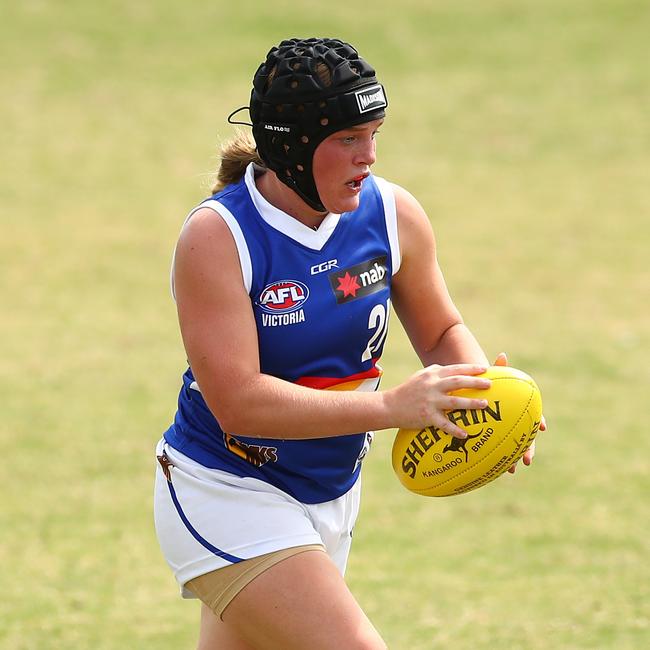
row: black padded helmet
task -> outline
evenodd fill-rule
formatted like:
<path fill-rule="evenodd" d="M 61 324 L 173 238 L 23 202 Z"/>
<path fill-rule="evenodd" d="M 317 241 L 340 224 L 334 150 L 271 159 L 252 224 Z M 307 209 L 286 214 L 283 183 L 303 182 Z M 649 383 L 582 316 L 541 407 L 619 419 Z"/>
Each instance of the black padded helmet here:
<path fill-rule="evenodd" d="M 320 211 L 325 210 L 317 191 L 313 175 L 312 162 L 315 149 L 328 135 L 345 128 L 384 117 L 387 101 L 383 86 L 377 82 L 374 69 L 365 62 L 351 45 L 336 39 L 311 38 L 285 40 L 269 51 L 265 62 L 260 65 L 254 77 L 249 109 L 253 126 L 253 134 L 260 157 L 268 167 L 276 173 L 279 179 L 293 190 L 311 207 Z"/>

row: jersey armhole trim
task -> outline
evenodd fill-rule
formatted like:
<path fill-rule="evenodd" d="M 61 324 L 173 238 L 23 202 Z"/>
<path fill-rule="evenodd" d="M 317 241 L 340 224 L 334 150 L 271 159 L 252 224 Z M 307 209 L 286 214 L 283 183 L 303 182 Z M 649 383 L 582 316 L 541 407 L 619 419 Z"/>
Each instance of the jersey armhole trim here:
<path fill-rule="evenodd" d="M 191 211 L 184 222 L 183 227 L 187 224 L 195 212 L 202 208 L 208 208 L 216 212 L 221 216 L 228 227 L 234 239 L 238 254 L 242 276 L 243 283 L 248 294 L 250 294 L 252 287 L 252 264 L 249 250 L 244 236 L 239 224 L 231 212 L 220 202 L 214 199 L 208 199 L 199 205 Z M 175 301 L 174 276 L 174 270 L 176 249 L 174 249 L 170 275 L 170 283 L 172 296 Z"/>
<path fill-rule="evenodd" d="M 385 219 L 387 232 L 391 254 L 392 264 L 392 275 L 395 275 L 399 270 L 401 263 L 401 256 L 398 232 L 396 206 L 394 192 L 390 183 L 384 179 L 379 177 L 374 177 L 381 196 L 384 208 Z"/>

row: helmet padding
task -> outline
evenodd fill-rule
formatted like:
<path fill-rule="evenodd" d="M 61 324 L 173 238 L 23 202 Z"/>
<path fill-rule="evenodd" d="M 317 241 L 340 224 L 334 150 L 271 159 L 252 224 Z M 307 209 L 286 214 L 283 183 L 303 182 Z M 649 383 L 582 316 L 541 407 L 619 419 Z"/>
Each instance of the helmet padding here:
<path fill-rule="evenodd" d="M 267 167 L 275 172 L 279 179 L 293 190 L 312 208 L 319 211 L 325 211 L 317 191 L 312 169 L 313 155 L 318 145 L 330 134 L 352 126 L 384 117 L 387 103 L 384 89 L 377 81 L 374 69 L 363 60 L 352 46 L 337 39 L 310 38 L 285 40 L 269 51 L 265 62 L 260 65 L 254 77 L 249 110 L 253 125 L 253 132 L 259 155 Z"/>

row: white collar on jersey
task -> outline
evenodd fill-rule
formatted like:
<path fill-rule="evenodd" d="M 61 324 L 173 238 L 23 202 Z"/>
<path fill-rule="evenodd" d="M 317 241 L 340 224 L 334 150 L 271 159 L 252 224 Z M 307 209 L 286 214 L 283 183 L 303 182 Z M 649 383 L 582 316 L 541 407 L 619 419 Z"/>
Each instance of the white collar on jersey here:
<path fill-rule="evenodd" d="M 324 218 L 317 230 L 313 229 L 277 208 L 267 201 L 258 190 L 255 183 L 255 163 L 250 163 L 246 169 L 245 180 L 249 193 L 255 206 L 262 218 L 268 225 L 305 246 L 315 250 L 321 250 L 327 242 L 338 224 L 341 215 L 330 213 Z"/>

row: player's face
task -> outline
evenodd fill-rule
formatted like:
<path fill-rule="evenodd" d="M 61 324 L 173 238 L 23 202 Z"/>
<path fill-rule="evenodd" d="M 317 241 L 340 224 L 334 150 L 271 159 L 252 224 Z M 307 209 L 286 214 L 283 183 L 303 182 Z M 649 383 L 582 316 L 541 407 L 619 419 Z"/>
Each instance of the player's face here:
<path fill-rule="evenodd" d="M 320 143 L 313 156 L 313 173 L 318 193 L 323 204 L 329 212 L 341 213 L 355 210 L 359 204 L 359 196 L 364 179 L 370 174 L 370 168 L 376 160 L 376 144 L 375 137 L 384 119 L 380 119 L 342 130 L 331 135 Z"/>

